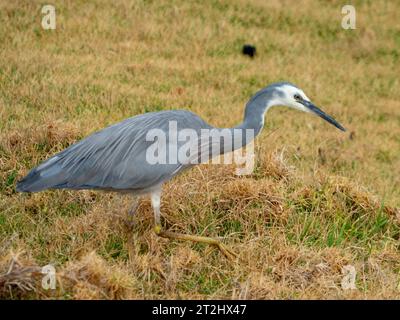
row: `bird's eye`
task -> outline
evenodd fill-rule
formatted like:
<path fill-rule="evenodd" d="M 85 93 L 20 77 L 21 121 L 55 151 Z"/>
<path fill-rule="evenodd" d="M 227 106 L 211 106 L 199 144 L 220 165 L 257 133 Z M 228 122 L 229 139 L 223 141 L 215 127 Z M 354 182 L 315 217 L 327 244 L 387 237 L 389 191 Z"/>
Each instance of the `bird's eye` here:
<path fill-rule="evenodd" d="M 299 94 L 295 94 L 294 97 L 295 100 L 301 100 L 301 96 Z"/>

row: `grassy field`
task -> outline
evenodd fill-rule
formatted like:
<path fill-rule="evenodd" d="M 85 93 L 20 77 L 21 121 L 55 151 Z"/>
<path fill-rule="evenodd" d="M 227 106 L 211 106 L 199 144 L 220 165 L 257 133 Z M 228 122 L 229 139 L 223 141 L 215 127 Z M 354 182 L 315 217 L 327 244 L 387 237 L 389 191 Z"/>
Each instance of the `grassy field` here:
<path fill-rule="evenodd" d="M 399 21 L 400 3 L 395 1 L 351 1 L 357 9 L 357 30 L 341 29 L 343 1 L 296 1 L 232 0 L 195 2 L 191 1 L 52 1 L 56 8 L 57 30 L 42 30 L 42 1 L 12 1 L 0 0 L 0 298 L 76 299 L 165 298 L 329 299 L 400 298 L 400 92 L 399 88 L 400 32 Z M 239 262 L 230 262 L 212 247 L 158 238 L 153 231 L 153 215 L 148 198 L 141 201 L 133 226 L 126 220 L 132 198 L 126 196 L 97 192 L 48 191 L 35 194 L 15 193 L 15 182 L 42 160 L 88 134 L 127 117 L 145 112 L 169 109 L 186 109 L 195 112 L 215 126 L 234 126 L 242 120 L 244 105 L 253 93 L 270 83 L 283 80 L 293 82 L 326 111 L 340 121 L 349 131 L 343 133 L 316 117 L 283 108 L 272 109 L 267 115 L 263 132 L 256 140 L 256 171 L 250 176 L 236 178 L 233 166 L 202 165 L 175 179 L 165 186 L 162 204 L 163 224 L 171 230 L 220 238 L 241 257 Z M 52 263 L 57 270 L 57 289 L 43 290 L 39 268 Z M 341 284 L 348 264 L 356 269 L 355 289 L 345 290 Z M 258 54 L 254 60 L 240 54 L 243 43 L 256 44 Z"/>

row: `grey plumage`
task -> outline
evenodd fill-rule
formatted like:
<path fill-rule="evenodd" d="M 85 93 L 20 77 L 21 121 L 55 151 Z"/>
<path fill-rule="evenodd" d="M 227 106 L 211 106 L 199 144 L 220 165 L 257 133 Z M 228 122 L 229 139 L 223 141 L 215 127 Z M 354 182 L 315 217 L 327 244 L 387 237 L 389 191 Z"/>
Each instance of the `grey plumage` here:
<path fill-rule="evenodd" d="M 149 164 L 146 160 L 146 151 L 152 142 L 145 139 L 147 132 L 152 129 L 160 129 L 168 135 L 168 125 L 170 121 L 176 121 L 178 130 L 188 128 L 193 129 L 198 133 L 203 129 L 210 129 L 214 128 L 191 111 L 179 110 L 147 113 L 130 118 L 99 131 L 76 143 L 45 161 L 37 167 L 31 170 L 28 175 L 17 183 L 17 191 L 26 192 L 35 192 L 47 189 L 96 189 L 126 192 L 145 193 L 160 185 L 191 165 L 182 163 L 170 164 Z M 299 88 L 287 82 L 279 82 L 271 85 L 257 92 L 246 105 L 244 117 L 244 121 L 236 127 L 227 129 L 233 134 L 233 129 L 240 130 L 253 129 L 256 136 L 261 130 L 264 123 L 264 115 L 268 108 L 274 105 L 281 104 L 308 112 L 312 111 L 339 128 L 345 130 L 336 121 L 311 104 L 306 98 L 297 106 L 288 95 L 295 93 L 306 96 Z M 249 142 L 244 139 L 245 134 L 243 134 L 243 141 L 239 144 L 239 148 Z M 222 148 L 218 153 L 229 151 Z M 301 109 L 304 104 L 307 108 Z"/>
<path fill-rule="evenodd" d="M 146 140 L 146 133 L 152 129 L 160 129 L 168 133 L 168 121 L 176 121 L 180 128 L 192 128 L 198 130 L 211 127 L 199 117 L 190 111 L 179 110 L 148 113 L 127 119 L 104 129 L 91 135 L 50 158 L 34 169 L 23 179 L 17 184 L 17 191 L 35 192 L 50 188 L 59 189 L 63 188 L 72 189 L 99 189 L 113 191 L 121 191 L 144 192 L 148 189 L 167 180 L 185 168 L 180 164 L 159 164 L 149 165 L 146 161 L 146 151 L 152 142 Z"/>

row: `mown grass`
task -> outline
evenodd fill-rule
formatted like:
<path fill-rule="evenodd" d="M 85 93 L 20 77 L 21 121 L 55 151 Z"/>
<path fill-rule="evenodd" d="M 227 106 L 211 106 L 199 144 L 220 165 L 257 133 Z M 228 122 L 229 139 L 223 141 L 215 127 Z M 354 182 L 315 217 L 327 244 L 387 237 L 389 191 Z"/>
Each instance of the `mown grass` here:
<path fill-rule="evenodd" d="M 92 1 L 54 2 L 57 14 L 57 30 L 49 31 L 41 29 L 41 1 L 0 1 L 0 195 L 0 295 L 4 298 L 116 299 L 127 298 L 241 298 L 260 299 L 395 298 L 399 297 L 400 146 L 399 79 L 400 32 L 397 13 L 400 7 L 396 2 L 352 1 L 357 11 L 357 30 L 342 30 L 341 1 L 300 1 L 290 6 L 280 1 L 243 0 L 225 1 L 117 1 Z M 252 176 L 236 177 L 232 166 L 201 166 L 183 174 L 166 185 L 162 204 L 163 224 L 169 229 L 187 233 L 218 237 L 239 254 L 240 261 L 232 264 L 217 251 L 207 246 L 158 238 L 153 232 L 153 218 L 149 199 L 142 199 L 133 223 L 125 216 L 131 204 L 131 197 L 97 192 L 48 191 L 36 194 L 15 193 L 15 182 L 42 160 L 92 132 L 127 117 L 145 112 L 182 108 L 193 111 L 218 127 L 232 126 L 241 121 L 244 105 L 251 95 L 269 83 L 282 80 L 298 84 L 318 104 L 344 124 L 348 131 L 344 134 L 315 117 L 276 107 L 268 113 L 263 133 L 256 140 L 257 164 Z M 46 291 L 41 288 L 40 266 L 54 264 L 57 271 L 57 289 Z M 357 271 L 356 290 L 344 290 L 341 285 L 345 265 L 353 265 Z M 244 42 L 257 45 L 257 58 L 250 59 L 240 54 Z"/>

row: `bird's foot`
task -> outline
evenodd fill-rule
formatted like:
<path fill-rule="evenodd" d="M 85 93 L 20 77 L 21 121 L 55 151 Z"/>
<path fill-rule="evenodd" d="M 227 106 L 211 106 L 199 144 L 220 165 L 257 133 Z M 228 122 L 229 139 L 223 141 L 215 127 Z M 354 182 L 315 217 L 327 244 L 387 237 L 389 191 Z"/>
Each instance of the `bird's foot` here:
<path fill-rule="evenodd" d="M 221 242 L 218 241 L 218 243 L 216 245 L 219 250 L 230 260 L 236 260 L 238 257 L 238 255 Z"/>
<path fill-rule="evenodd" d="M 203 243 L 215 246 L 225 255 L 228 259 L 233 260 L 237 259 L 237 254 L 235 253 L 222 243 L 218 240 L 213 238 L 200 236 L 190 235 L 178 233 L 167 231 L 163 231 L 160 224 L 155 224 L 154 230 L 157 235 L 165 238 L 181 240 L 188 240 L 194 242 Z"/>
<path fill-rule="evenodd" d="M 154 232 L 158 235 L 160 235 L 162 230 L 161 225 L 157 224 L 154 226 Z"/>

